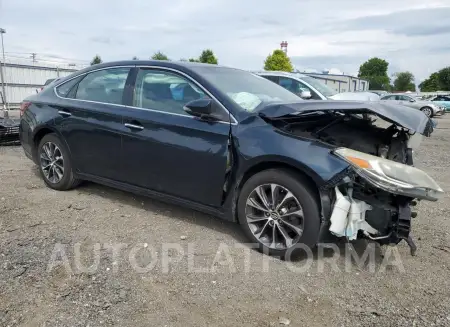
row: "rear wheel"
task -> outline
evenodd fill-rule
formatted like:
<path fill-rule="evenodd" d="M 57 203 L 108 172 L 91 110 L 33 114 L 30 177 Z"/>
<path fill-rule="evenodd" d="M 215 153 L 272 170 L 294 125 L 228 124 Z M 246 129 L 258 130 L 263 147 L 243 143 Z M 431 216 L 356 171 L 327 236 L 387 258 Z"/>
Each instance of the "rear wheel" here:
<path fill-rule="evenodd" d="M 320 226 L 319 206 L 314 193 L 306 182 L 298 175 L 287 170 L 277 169 L 271 169 L 259 173 L 251 177 L 245 184 L 241 191 L 238 201 L 238 219 L 244 231 L 251 240 L 257 243 L 260 251 L 268 254 L 285 258 L 297 249 L 305 247 L 312 248 L 317 244 Z"/>
<path fill-rule="evenodd" d="M 431 108 L 429 107 L 425 107 L 420 110 L 425 113 L 427 116 L 427 117 L 431 118 L 433 114 L 433 112 Z"/>
<path fill-rule="evenodd" d="M 68 190 L 78 185 L 80 181 L 74 178 L 71 162 L 67 148 L 62 141 L 58 138 L 56 134 L 48 134 L 43 137 L 38 146 L 38 159 L 40 172 L 46 184 L 51 188 L 57 190 Z"/>

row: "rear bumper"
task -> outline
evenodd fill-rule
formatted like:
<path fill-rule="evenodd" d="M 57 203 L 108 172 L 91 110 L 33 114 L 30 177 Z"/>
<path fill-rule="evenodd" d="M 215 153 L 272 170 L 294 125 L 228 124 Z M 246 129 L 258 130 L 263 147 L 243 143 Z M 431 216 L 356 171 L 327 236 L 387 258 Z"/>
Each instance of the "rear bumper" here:
<path fill-rule="evenodd" d="M 34 162 L 34 160 L 32 154 L 26 150 L 24 149 L 26 148 L 23 148 L 24 152 L 27 157 L 28 158 Z"/>
<path fill-rule="evenodd" d="M 25 120 L 22 119 L 19 126 L 19 136 L 22 147 L 26 156 L 31 160 L 35 162 L 36 162 L 34 157 L 33 156 L 33 140 L 31 130 L 28 124 Z"/>

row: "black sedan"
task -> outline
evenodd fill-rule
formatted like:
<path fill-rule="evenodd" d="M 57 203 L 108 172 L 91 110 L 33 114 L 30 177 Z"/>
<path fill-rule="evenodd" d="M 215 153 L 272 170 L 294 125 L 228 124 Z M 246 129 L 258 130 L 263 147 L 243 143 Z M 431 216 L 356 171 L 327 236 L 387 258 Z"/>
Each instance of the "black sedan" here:
<path fill-rule="evenodd" d="M 422 134 L 428 136 L 433 128 L 431 121 L 421 112 L 391 105 L 324 101 L 303 101 L 282 87 L 249 72 L 213 65 L 158 61 L 123 61 L 96 65 L 77 72 L 54 83 L 38 94 L 27 98 L 21 105 L 20 137 L 25 154 L 38 165 L 44 181 L 50 188 L 63 191 L 76 187 L 84 179 L 183 205 L 240 223 L 247 236 L 267 253 L 283 257 L 293 249 L 303 246 L 313 247 L 331 232 L 335 235 L 348 238 L 367 237 L 382 243 L 398 243 L 402 238 L 413 244 L 410 237 L 411 206 L 416 198 L 435 201 L 444 192 L 426 173 L 412 166 L 412 152 Z M 386 129 L 374 123 L 375 117 L 389 123 Z"/>

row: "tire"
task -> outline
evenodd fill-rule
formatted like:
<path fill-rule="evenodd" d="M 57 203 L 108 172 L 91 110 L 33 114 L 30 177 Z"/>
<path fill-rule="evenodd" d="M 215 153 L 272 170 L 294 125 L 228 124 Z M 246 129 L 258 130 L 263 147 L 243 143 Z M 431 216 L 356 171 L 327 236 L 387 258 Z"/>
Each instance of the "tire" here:
<path fill-rule="evenodd" d="M 317 245 L 321 223 L 319 205 L 318 201 L 308 182 L 300 175 L 289 170 L 281 169 L 270 169 L 258 173 L 248 179 L 241 190 L 238 200 L 237 206 L 238 220 L 248 238 L 253 242 L 257 242 L 259 251 L 283 259 L 289 259 L 303 251 L 307 251 L 313 248 Z M 256 195 L 260 198 L 256 189 L 260 186 L 267 191 L 266 194 L 276 193 L 277 195 L 272 197 L 279 199 L 271 201 L 277 203 L 282 202 L 288 190 L 294 196 L 296 201 L 292 200 L 290 204 L 286 201 L 289 207 L 287 215 L 287 218 L 282 218 L 281 211 L 287 208 L 282 208 L 274 214 L 278 214 L 278 218 L 275 217 L 277 224 L 275 239 L 281 243 L 273 242 L 268 246 L 269 239 L 263 240 L 254 235 L 259 233 L 260 226 L 267 223 L 262 219 L 262 222 L 252 223 L 248 221 L 248 216 L 259 219 L 262 215 L 267 216 L 268 213 L 258 210 L 253 207 L 254 202 Z M 295 223 L 292 219 L 303 224 L 302 227 L 303 231 L 301 234 L 295 233 L 291 226 Z M 284 229 L 284 234 L 297 235 L 293 239 L 291 245 L 287 244 L 287 239 L 281 233 L 279 226 Z M 303 217 L 292 215 L 289 212 L 295 213 L 296 204 L 300 205 Z M 271 191 L 273 183 L 277 185 L 282 189 L 275 188 L 275 191 Z M 269 215 L 273 216 L 273 210 Z M 291 224 L 287 226 L 287 220 Z M 253 204 L 248 206 L 249 201 Z M 267 232 L 268 235 L 273 229 Z M 266 237 L 270 238 L 270 234 Z"/>
<path fill-rule="evenodd" d="M 53 189 L 61 191 L 69 190 L 79 185 L 80 181 L 74 177 L 72 165 L 68 150 L 65 145 L 55 133 L 45 135 L 39 143 L 37 152 L 38 154 L 38 164 L 40 173 L 47 186 Z M 45 169 L 44 166 L 46 167 L 50 166 L 49 162 L 52 158 L 52 156 L 47 154 L 52 152 L 52 149 L 55 149 L 53 157 L 59 160 L 53 160 L 54 164 L 54 171 L 50 168 Z M 63 167 L 62 174 L 60 167 Z M 56 177 L 60 177 L 57 180 Z"/>
<path fill-rule="evenodd" d="M 433 116 L 433 112 L 432 108 L 428 107 L 425 107 L 421 108 L 421 111 L 425 113 L 427 117 L 432 118 Z"/>

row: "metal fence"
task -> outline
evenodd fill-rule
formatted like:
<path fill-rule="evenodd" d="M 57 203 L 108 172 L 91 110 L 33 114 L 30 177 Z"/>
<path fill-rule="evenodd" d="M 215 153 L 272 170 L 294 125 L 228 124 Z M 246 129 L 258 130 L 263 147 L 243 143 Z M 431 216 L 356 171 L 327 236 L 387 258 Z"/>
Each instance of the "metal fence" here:
<path fill-rule="evenodd" d="M 6 62 L 1 64 L 4 75 L 6 105 L 11 109 L 17 109 L 24 98 L 37 93 L 48 79 L 52 79 L 67 76 L 83 67 L 70 67 L 66 64 L 58 65 L 25 62 L 23 61 L 16 61 L 6 60 Z"/>

